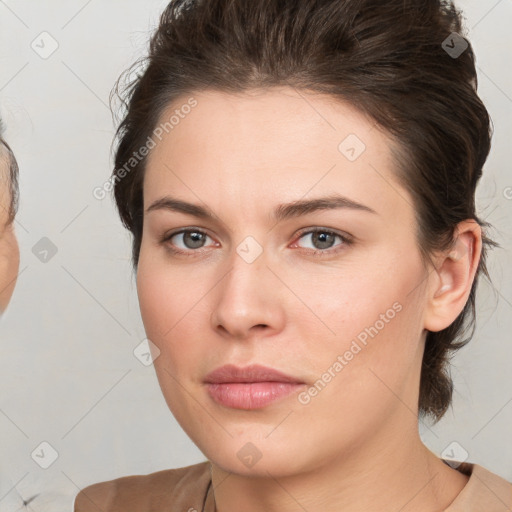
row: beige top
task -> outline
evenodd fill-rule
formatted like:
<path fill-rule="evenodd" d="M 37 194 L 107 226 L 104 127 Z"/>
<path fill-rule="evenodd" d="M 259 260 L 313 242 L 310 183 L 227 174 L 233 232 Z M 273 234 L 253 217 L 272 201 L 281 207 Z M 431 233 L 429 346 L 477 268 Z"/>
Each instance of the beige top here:
<path fill-rule="evenodd" d="M 161 471 L 147 475 L 130 476 L 91 485 L 80 492 L 75 500 L 74 512 L 216 512 L 213 491 L 211 483 L 210 462 L 205 462 L 181 468 Z M 462 463 L 456 469 L 470 477 L 465 487 L 445 512 L 512 512 L 512 484 L 499 476 L 476 464 Z"/>

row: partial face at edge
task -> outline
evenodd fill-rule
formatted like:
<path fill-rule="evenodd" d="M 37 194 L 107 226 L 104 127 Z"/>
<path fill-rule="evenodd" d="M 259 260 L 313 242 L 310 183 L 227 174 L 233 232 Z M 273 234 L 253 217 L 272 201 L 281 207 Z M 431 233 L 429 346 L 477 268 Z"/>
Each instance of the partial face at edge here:
<path fill-rule="evenodd" d="M 19 248 L 14 230 L 13 224 L 8 222 L 9 210 L 11 199 L 9 179 L 9 162 L 6 154 L 4 148 L 0 148 L 0 315 L 4 312 L 9 303 L 15 287 L 19 265 Z"/>
<path fill-rule="evenodd" d="M 138 296 L 147 336 L 161 351 L 154 364 L 164 396 L 174 416 L 203 453 L 229 471 L 280 475 L 319 466 L 367 441 L 386 424 L 418 421 L 404 405 L 416 408 L 422 352 L 425 272 L 415 238 L 416 225 L 410 196 L 394 179 L 389 140 L 370 120 L 350 106 L 324 96 L 304 94 L 285 88 L 235 96 L 212 91 L 192 95 L 197 102 L 157 143 L 149 158 L 144 183 L 144 227 L 137 276 Z M 301 391 L 256 410 L 232 409 L 213 401 L 203 381 L 207 373 L 227 363 L 243 366 L 257 363 L 275 368 L 306 382 Z M 367 207 L 317 210 L 276 220 L 273 215 L 277 205 L 337 195 Z M 167 196 L 212 210 L 215 218 L 203 218 L 165 208 L 146 209 Z M 262 453 L 261 461 L 249 470 L 236 454 L 250 441 Z M 166 112 L 161 121 L 166 122 L 189 98 L 185 97 Z"/>

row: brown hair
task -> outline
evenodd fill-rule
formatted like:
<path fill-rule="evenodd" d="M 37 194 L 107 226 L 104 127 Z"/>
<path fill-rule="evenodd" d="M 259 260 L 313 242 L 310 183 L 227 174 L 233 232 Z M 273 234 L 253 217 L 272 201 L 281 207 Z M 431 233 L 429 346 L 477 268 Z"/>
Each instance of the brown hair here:
<path fill-rule="evenodd" d="M 7 225 L 9 225 L 13 222 L 18 209 L 19 194 L 18 179 L 18 175 L 19 171 L 16 159 L 10 147 L 3 138 L 4 126 L 2 121 L 0 118 L 0 160 L 7 162 L 7 171 L 0 169 L 0 179 L 7 181 L 10 194 L 10 201 L 8 213 Z"/>
<path fill-rule="evenodd" d="M 472 46 L 461 34 L 461 14 L 449 0 L 177 0 L 169 4 L 162 14 L 159 27 L 151 38 L 148 58 L 136 63 L 119 79 L 115 91 L 126 109 L 118 129 L 113 175 L 115 199 L 122 222 L 133 234 L 133 265 L 137 268 L 143 228 L 143 181 L 146 158 L 141 158 L 128 173 L 125 165 L 152 133 L 165 109 L 179 96 L 207 89 L 236 93 L 251 89 L 284 86 L 327 94 L 351 104 L 374 119 L 397 143 L 397 177 L 413 197 L 418 226 L 418 243 L 425 261 L 437 250 L 445 250 L 452 245 L 455 226 L 465 219 L 475 219 L 483 228 L 490 225 L 479 220 L 475 212 L 475 190 L 490 148 L 491 131 L 489 115 L 476 92 L 477 80 Z M 451 353 L 466 344 L 473 335 L 475 326 L 475 294 L 478 276 L 482 273 L 489 279 L 485 261 L 487 247 L 497 245 L 483 233 L 482 255 L 469 298 L 463 311 L 449 327 L 439 332 L 428 332 L 422 365 L 419 398 L 419 413 L 440 420 L 451 403 L 453 388 L 448 363 Z M 141 65 L 144 69 L 133 79 L 128 76 Z M 122 93 L 119 86 L 124 77 L 127 82 Z M 472 332 L 463 339 L 471 325 Z"/>

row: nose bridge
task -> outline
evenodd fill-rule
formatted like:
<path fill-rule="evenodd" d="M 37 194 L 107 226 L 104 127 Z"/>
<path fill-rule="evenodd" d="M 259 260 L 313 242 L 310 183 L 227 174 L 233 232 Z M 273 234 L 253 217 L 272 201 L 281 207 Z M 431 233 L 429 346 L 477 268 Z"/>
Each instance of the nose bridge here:
<path fill-rule="evenodd" d="M 272 291 L 275 285 L 272 281 L 274 277 L 267 267 L 268 257 L 262 246 L 254 237 L 248 236 L 235 247 L 229 262 L 230 268 L 220 283 L 213 308 L 212 317 L 213 327 L 217 329 L 221 326 L 233 335 L 240 337 L 247 336 L 251 327 L 263 325 L 276 328 L 278 324 L 279 313 L 275 295 Z"/>
<path fill-rule="evenodd" d="M 263 274 L 268 272 L 267 266 L 268 260 L 268 250 L 264 250 L 263 241 L 261 243 L 253 236 L 249 235 L 244 238 L 238 244 L 234 246 L 229 259 L 229 266 L 230 270 L 224 281 L 226 288 L 234 288 L 228 292 L 234 291 L 243 296 L 247 290 L 253 296 L 258 296 L 254 292 L 254 287 L 257 286 L 258 282 L 262 283 Z"/>

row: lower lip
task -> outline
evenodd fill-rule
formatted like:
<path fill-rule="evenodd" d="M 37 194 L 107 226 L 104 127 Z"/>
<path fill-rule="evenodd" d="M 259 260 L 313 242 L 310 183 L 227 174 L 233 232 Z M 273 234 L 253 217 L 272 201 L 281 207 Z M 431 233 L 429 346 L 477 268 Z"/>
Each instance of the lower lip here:
<path fill-rule="evenodd" d="M 215 401 L 220 404 L 231 408 L 248 410 L 261 408 L 294 392 L 304 386 L 304 384 L 295 383 L 273 382 L 258 382 L 254 383 L 221 383 L 217 384 L 209 383 L 207 385 L 208 392 Z"/>

